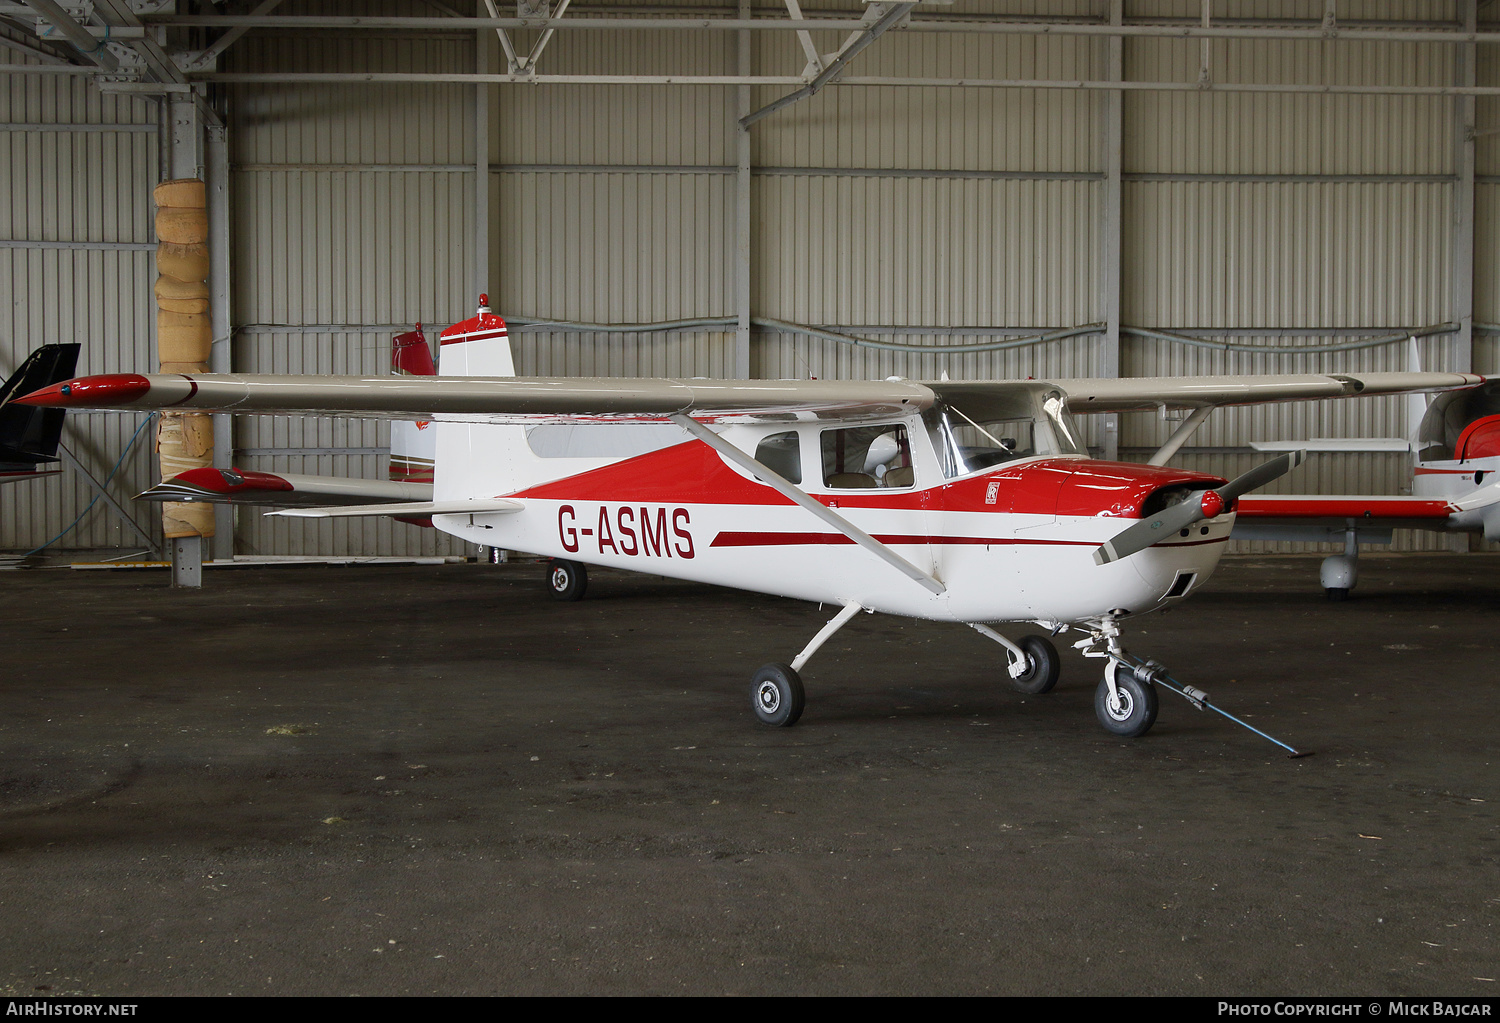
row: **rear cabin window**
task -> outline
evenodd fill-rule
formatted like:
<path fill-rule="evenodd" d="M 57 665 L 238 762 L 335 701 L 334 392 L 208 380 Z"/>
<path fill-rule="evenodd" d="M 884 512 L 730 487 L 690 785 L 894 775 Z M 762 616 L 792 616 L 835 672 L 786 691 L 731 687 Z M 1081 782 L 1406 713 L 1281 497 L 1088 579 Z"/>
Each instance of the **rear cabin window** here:
<path fill-rule="evenodd" d="M 872 426 L 828 430 L 822 431 L 820 441 L 823 483 L 829 489 L 880 489 L 910 487 L 914 482 L 910 445 L 906 429 L 900 426 Z"/>
<path fill-rule="evenodd" d="M 761 440 L 757 446 L 754 457 L 760 463 L 778 474 L 791 483 L 800 484 L 802 480 L 801 455 L 798 432 L 791 431 L 771 435 Z"/>

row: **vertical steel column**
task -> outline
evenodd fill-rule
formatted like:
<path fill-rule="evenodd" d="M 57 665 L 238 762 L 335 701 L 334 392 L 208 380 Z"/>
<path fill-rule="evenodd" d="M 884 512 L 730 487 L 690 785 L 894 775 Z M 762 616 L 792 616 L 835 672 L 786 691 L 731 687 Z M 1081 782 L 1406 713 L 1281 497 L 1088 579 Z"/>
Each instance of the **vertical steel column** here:
<path fill-rule="evenodd" d="M 204 178 L 203 129 L 195 97 L 190 94 L 173 94 L 169 106 L 170 179 Z M 168 538 L 171 562 L 171 583 L 172 587 L 197 588 L 202 587 L 202 536 Z"/>
<path fill-rule="evenodd" d="M 738 320 L 734 352 L 735 356 L 732 377 L 738 379 L 750 379 L 751 259 L 751 129 L 738 123 L 751 112 L 751 86 L 739 86 L 736 90 L 736 213 L 734 279 L 735 303 Z M 751 52 L 750 31 L 737 31 L 737 73 L 745 77 L 751 73 Z M 738 16 L 744 20 L 752 16 L 750 0 L 738 0 Z"/>
<path fill-rule="evenodd" d="M 206 178 L 209 225 L 210 289 L 210 311 L 213 339 L 209 369 L 214 373 L 233 372 L 232 333 L 229 177 L 229 150 L 226 124 L 207 127 L 205 147 Z M 230 505 L 216 505 L 215 510 L 215 535 L 212 539 L 211 555 L 213 559 L 231 560 L 235 552 L 235 508 Z M 219 414 L 214 416 L 214 467 L 229 468 L 233 462 L 233 415 Z"/>
<path fill-rule="evenodd" d="M 1453 251 L 1452 312 L 1449 318 L 1460 326 L 1452 340 L 1447 369 L 1453 372 L 1470 372 L 1473 361 L 1474 256 L 1475 228 L 1476 99 L 1471 95 L 1455 96 L 1455 155 L 1456 189 L 1453 205 Z M 1477 48 L 1473 41 L 1457 44 L 1455 55 L 1455 86 L 1475 87 Z M 1477 0 L 1462 0 L 1461 11 L 1467 33 L 1477 31 Z"/>
<path fill-rule="evenodd" d="M 489 167 L 489 121 L 488 84 L 480 83 L 475 85 L 475 161 L 473 257 L 474 261 L 472 294 L 465 300 L 471 304 L 478 301 L 478 294 L 491 292 L 490 260 Z M 476 73 L 486 75 L 489 71 L 487 33 L 479 30 L 476 34 Z M 501 307 L 501 297 L 497 293 L 493 300 L 494 307 Z"/>
<path fill-rule="evenodd" d="M 1473 362 L 1473 333 L 1475 234 L 1476 98 L 1470 94 L 1455 97 L 1454 119 L 1456 184 L 1453 202 L 1452 297 L 1453 308 L 1450 317 L 1460 327 L 1449 343 L 1448 369 L 1453 372 L 1470 372 Z M 1477 46 L 1473 41 L 1457 44 L 1455 54 L 1455 85 L 1472 88 L 1476 83 Z M 1467 32 L 1476 33 L 1478 0 L 1461 0 L 1460 11 Z M 1471 534 L 1456 534 L 1449 539 L 1449 548 L 1461 552 L 1479 549 L 1479 538 Z"/>
<path fill-rule="evenodd" d="M 1109 90 L 1103 93 L 1104 123 L 1104 190 L 1100 281 L 1101 303 L 1105 327 L 1100 377 L 1117 379 L 1121 372 L 1120 333 L 1121 314 L 1122 208 L 1123 90 Z M 1106 460 L 1118 459 L 1119 437 L 1119 414 L 1111 413 L 1103 417 L 1102 455 Z M 1111 35 L 1106 42 L 1108 79 L 1113 82 L 1123 81 L 1123 38 Z M 1109 9 L 1110 25 L 1123 25 L 1123 0 L 1110 0 Z"/>

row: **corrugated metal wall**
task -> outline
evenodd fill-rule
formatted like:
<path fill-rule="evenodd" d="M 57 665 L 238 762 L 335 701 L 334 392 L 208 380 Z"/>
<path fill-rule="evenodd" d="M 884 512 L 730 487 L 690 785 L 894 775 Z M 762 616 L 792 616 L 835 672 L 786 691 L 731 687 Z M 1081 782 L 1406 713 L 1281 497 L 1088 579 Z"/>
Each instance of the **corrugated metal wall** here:
<path fill-rule="evenodd" d="M 0 189 L 12 197 L 0 214 L 0 373 L 8 376 L 37 345 L 81 341 L 80 369 L 95 374 L 155 366 L 153 282 L 155 271 L 151 189 L 160 178 L 156 102 L 137 98 L 103 95 L 85 80 L 63 75 L 8 74 L 0 96 Z M 57 536 L 60 547 L 136 547 L 138 535 L 101 501 L 89 506 L 96 493 L 79 474 L 70 470 L 57 477 L 0 486 L 0 549 L 29 551 Z M 133 448 L 130 441 L 147 417 L 140 415 L 74 415 L 66 423 L 62 442 L 100 482 L 121 462 L 109 492 L 124 499 L 154 482 L 153 429 L 146 428 Z M 126 508 L 143 531 L 160 538 L 159 517 L 150 508 Z M 37 63 L 6 48 L 7 61 Z"/>
<path fill-rule="evenodd" d="M 757 123 L 752 134 L 752 306 L 754 314 L 935 349 L 1102 321 L 1105 93 L 1091 91 L 834 87 Z M 1396 331 L 1451 319 L 1457 129 L 1452 98 L 1203 93 L 1124 93 L 1121 299 L 1125 324 L 1185 332 L 1236 332 L 1234 342 L 1291 348 L 1349 342 L 1354 331 Z M 437 328 L 472 312 L 475 87 L 464 85 L 233 85 L 231 89 L 235 369 L 264 372 L 382 372 L 389 332 L 382 327 L 419 321 Z M 580 323 L 637 323 L 734 315 L 735 89 L 725 86 L 495 86 L 488 91 L 490 288 L 497 310 L 518 316 Z M 801 335 L 755 332 L 751 372 L 768 377 L 1003 377 L 1093 374 L 1104 364 L 1099 334 L 976 354 L 881 352 Z M 1108 43 L 1085 37 L 889 33 L 859 59 L 854 73 L 1004 79 L 1105 79 Z M 1217 81 L 1448 85 L 1457 73 L 1451 48 L 1440 44 L 1213 42 L 1208 69 Z M 526 374 L 731 375 L 734 334 L 720 328 L 643 334 L 534 330 L 518 333 L 518 370 Z M 474 34 L 254 33 L 230 50 L 230 70 L 465 71 L 475 68 Z M 1218 472 L 1241 472 L 1255 457 L 1218 451 L 1261 438 L 1397 436 L 1406 430 L 1400 401 L 1368 400 L 1219 412 L 1179 461 Z M 557 32 L 541 61 L 547 73 L 733 73 L 735 40 L 708 32 Z M 376 424 L 263 420 L 237 427 L 242 465 L 287 471 L 383 475 L 385 431 Z M 1405 369 L 1403 344 L 1332 354 L 1237 354 L 1126 335 L 1120 358 L 1125 375 Z M 240 550 L 267 553 L 396 553 L 449 550 L 428 531 L 378 524 L 301 526 L 241 516 Z M 1477 143 L 1475 320 L 1500 321 L 1500 135 Z M 1408 480 L 1401 455 L 1320 455 L 1279 489 L 1398 492 Z M 1126 78 L 1196 82 L 1202 55 L 1197 41 L 1134 38 L 1124 44 Z M 1450 0 L 1339 2 L 1339 19 L 1453 19 Z M 55 484 L 30 517 L 7 516 L 0 546 L 27 546 L 78 501 Z M 754 73 L 799 74 L 805 57 L 792 35 L 760 33 L 752 41 Z M 1322 17 L 1316 0 L 1215 3 L 1216 18 Z M 1122 417 L 1123 451 L 1141 459 L 1171 428 L 1151 415 Z M 149 334 L 149 254 L 106 254 L 138 263 L 132 338 Z M 6 285 L 46 306 L 63 273 L 36 265 Z M 1130 17 L 1198 17 L 1198 0 L 1130 2 Z M 1500 371 L 1494 336 L 1476 335 L 1474 369 Z M 1097 17 L 1103 0 L 1012 7 Z M 1421 342 L 1425 368 L 1447 366 L 1450 345 L 1441 337 Z M 1500 84 L 1493 46 L 1481 49 L 1479 84 Z M 1 171 L 24 189 L 37 173 L 13 155 Z M 1477 102 L 1479 129 L 1500 127 L 1500 102 Z M 138 237 L 149 241 L 148 181 L 140 186 Z M 143 159 L 156 160 L 153 136 L 128 135 Z M 119 450 L 119 427 L 100 427 L 100 449 Z M 790 90 L 754 88 L 752 110 Z M 86 85 L 27 82 L 25 88 L 88 92 Z M 962 0 L 947 10 L 994 12 L 996 4 Z M 864 10 L 856 0 L 833 0 L 818 12 Z M 12 265 L 47 253 L 3 251 Z M 492 36 L 486 65 L 504 67 Z M 843 40 L 819 36 L 822 53 Z"/>
<path fill-rule="evenodd" d="M 233 266 L 234 369 L 242 372 L 379 374 L 388 372 L 390 335 L 420 321 L 435 332 L 470 313 L 475 300 L 465 283 L 473 277 L 474 89 L 456 85 L 355 85 L 333 86 L 245 85 L 235 90 L 230 109 Z M 236 464 L 264 471 L 385 478 L 389 428 L 379 421 L 326 418 L 243 417 L 236 421 Z M 473 40 L 365 34 L 255 34 L 244 39 L 233 53 L 235 67 L 352 71 L 395 68 L 416 71 L 473 70 Z M 237 516 L 236 543 L 238 553 L 288 555 L 420 555 L 465 553 L 467 547 L 444 534 L 380 517 L 321 521 L 273 518 L 245 509 Z"/>

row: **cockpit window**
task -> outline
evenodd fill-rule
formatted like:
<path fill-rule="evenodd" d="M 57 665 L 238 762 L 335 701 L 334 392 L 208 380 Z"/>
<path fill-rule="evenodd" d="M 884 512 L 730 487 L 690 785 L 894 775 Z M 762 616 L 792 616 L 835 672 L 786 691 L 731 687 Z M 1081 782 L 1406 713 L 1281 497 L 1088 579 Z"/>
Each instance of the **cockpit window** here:
<path fill-rule="evenodd" d="M 827 487 L 837 489 L 880 489 L 910 487 L 914 484 L 910 444 L 906 429 L 901 426 L 878 426 L 823 430 L 820 439 L 824 482 Z"/>
<path fill-rule="evenodd" d="M 1442 393 L 1432 399 L 1421 422 L 1418 445 L 1419 457 L 1422 461 L 1449 460 L 1456 457 L 1455 447 L 1465 428 L 1477 419 L 1500 413 L 1500 381 L 1490 381 L 1476 388 Z"/>
<path fill-rule="evenodd" d="M 1066 402 L 1060 391 L 1040 392 L 1028 389 L 1005 393 L 986 393 L 983 398 L 962 395 L 952 400 L 945 398 L 924 413 L 924 422 L 946 478 L 954 478 L 1009 461 L 1041 455 L 1087 454 L 1066 411 Z"/>

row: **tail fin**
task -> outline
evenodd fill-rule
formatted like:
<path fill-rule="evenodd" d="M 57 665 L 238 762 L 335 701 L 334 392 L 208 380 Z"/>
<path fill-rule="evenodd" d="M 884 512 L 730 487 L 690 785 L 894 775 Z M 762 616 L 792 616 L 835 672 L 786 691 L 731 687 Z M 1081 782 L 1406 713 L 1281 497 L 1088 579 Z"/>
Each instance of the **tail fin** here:
<path fill-rule="evenodd" d="M 432 484 L 436 449 L 435 429 L 430 422 L 392 421 L 388 477 L 391 481 Z M 419 321 L 414 330 L 393 337 L 391 364 L 392 372 L 398 375 L 435 375 L 432 353 Z"/>
<path fill-rule="evenodd" d="M 442 375 L 509 377 L 516 375 L 506 324 L 501 317 L 490 312 L 487 294 L 481 294 L 476 315 L 444 330 L 440 339 Z"/>
<path fill-rule="evenodd" d="M 78 343 L 46 345 L 34 351 L 0 390 L 0 466 L 8 463 L 16 470 L 55 460 L 65 413 L 63 409 L 45 409 L 11 403 L 12 399 L 74 377 L 80 348 Z"/>
<path fill-rule="evenodd" d="M 391 370 L 398 375 L 436 375 L 432 354 L 420 322 L 417 322 L 413 331 L 397 335 L 393 338 Z"/>

